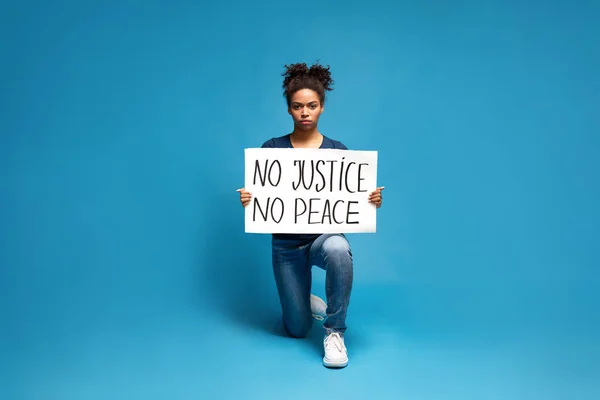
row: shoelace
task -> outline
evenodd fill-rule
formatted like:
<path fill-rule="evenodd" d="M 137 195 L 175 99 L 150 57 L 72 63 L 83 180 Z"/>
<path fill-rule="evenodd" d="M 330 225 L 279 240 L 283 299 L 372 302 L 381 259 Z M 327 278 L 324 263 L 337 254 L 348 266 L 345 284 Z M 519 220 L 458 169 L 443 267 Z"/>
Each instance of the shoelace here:
<path fill-rule="evenodd" d="M 321 321 L 325 320 L 324 319 L 322 316 L 314 313 L 312 315 L 314 319 Z"/>
<path fill-rule="evenodd" d="M 335 347 L 337 350 L 341 352 L 345 350 L 345 346 L 343 345 L 342 340 L 339 334 L 340 333 L 331 333 L 327 338 L 325 342 L 325 345 L 326 349 L 330 349 L 331 347 Z"/>

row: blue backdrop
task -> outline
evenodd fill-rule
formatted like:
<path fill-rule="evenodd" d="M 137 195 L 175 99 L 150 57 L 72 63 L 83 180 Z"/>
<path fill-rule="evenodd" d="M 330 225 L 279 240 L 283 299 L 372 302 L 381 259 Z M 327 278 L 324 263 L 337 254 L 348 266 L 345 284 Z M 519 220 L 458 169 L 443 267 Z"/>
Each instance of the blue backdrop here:
<path fill-rule="evenodd" d="M 4 3 L 0 9 L 0 205 L 0 399 L 267 399 L 341 396 L 364 399 L 588 399 L 599 395 L 599 210 L 599 6 L 597 2 L 547 2 L 466 1 L 302 3 L 221 1 L 217 3 L 137 1 Z M 317 325 L 310 340 L 283 339 L 278 328 L 279 306 L 271 271 L 269 235 L 246 235 L 237 189 L 243 185 L 243 150 L 289 132 L 292 126 L 281 91 L 283 64 L 318 60 L 331 66 L 335 84 L 319 126 L 322 132 L 356 150 L 379 150 L 379 184 L 386 186 L 376 234 L 350 235 L 356 269 L 347 340 L 352 364 L 342 371 L 328 371 L 320 365 L 320 333 Z M 323 295 L 323 272 L 315 270 L 315 292 Z"/>

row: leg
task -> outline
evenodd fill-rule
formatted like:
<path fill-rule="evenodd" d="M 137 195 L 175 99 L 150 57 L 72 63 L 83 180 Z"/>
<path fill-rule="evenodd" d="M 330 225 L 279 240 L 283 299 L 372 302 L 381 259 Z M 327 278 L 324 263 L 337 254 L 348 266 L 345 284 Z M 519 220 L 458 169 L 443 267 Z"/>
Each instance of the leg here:
<path fill-rule="evenodd" d="M 325 283 L 327 299 L 327 319 L 323 326 L 328 334 L 334 332 L 338 332 L 342 334 L 346 331 L 346 316 L 352 288 L 353 276 L 353 262 L 352 253 L 348 242 L 344 235 L 336 234 L 323 234 L 313 242 L 310 251 L 310 263 L 326 270 L 326 283 Z"/>
<path fill-rule="evenodd" d="M 311 266 L 308 261 L 310 244 L 298 244 L 298 242 L 273 239 L 272 249 L 273 267 L 274 274 L 283 314 L 283 322 L 285 330 L 290 336 L 299 338 L 307 336 L 313 322 L 310 302 L 311 280 Z"/>

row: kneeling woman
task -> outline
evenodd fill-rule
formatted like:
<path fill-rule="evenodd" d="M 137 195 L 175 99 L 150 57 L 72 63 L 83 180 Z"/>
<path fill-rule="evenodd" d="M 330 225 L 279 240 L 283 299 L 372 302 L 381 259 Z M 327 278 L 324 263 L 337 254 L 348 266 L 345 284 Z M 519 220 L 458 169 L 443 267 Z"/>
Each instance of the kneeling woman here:
<path fill-rule="evenodd" d="M 274 274 L 283 314 L 283 324 L 287 333 L 294 337 L 305 337 L 311 329 L 314 315 L 326 317 L 323 326 L 325 330 L 323 364 L 328 367 L 345 367 L 348 363 L 348 357 L 344 339 L 346 328 L 346 318 L 353 282 L 353 259 L 349 244 L 344 234 L 274 234 L 272 238 L 272 258 Z M 266 148 L 293 148 L 348 149 L 345 145 L 320 133 L 318 129 L 318 121 L 324 109 L 325 91 L 331 90 L 332 81 L 329 69 L 317 64 L 310 67 L 300 63 L 286 66 L 283 84 L 284 94 L 287 100 L 288 112 L 292 117 L 294 124 L 294 130 L 286 135 L 269 139 L 261 147 Z M 327 271 L 325 284 L 327 303 L 311 294 L 312 270 L 313 264 Z M 378 209 L 382 203 L 381 188 L 377 188 L 368 198 Z M 241 202 L 244 207 L 250 203 L 252 195 L 244 189 L 239 189 Z"/>

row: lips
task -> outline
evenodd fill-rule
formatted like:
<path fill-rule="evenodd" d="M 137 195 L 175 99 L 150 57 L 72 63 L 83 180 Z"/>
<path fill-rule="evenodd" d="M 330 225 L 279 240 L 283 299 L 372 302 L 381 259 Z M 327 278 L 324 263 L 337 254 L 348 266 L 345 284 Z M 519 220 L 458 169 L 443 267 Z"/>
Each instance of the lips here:
<path fill-rule="evenodd" d="M 305 120 L 301 120 L 300 123 L 303 124 L 308 124 L 312 122 L 313 121 Z"/>

